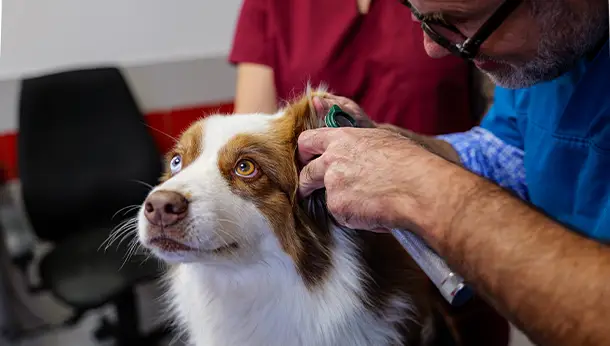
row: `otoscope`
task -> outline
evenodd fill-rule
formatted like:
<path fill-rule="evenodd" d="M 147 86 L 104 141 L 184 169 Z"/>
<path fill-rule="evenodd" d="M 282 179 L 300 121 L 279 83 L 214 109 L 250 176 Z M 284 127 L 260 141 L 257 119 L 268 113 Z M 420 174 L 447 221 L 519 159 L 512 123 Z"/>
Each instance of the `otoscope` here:
<path fill-rule="evenodd" d="M 415 234 L 407 230 L 401 229 L 392 229 L 390 232 L 420 267 L 438 289 L 443 297 L 453 306 L 459 306 L 467 302 L 474 294 L 473 290 L 465 283 L 463 278 L 448 267 L 445 261 L 428 246 L 424 243 L 422 239 Z M 325 117 L 324 120 L 326 127 L 336 128 L 343 127 L 357 127 L 355 119 L 345 112 L 338 105 L 333 105 Z"/>

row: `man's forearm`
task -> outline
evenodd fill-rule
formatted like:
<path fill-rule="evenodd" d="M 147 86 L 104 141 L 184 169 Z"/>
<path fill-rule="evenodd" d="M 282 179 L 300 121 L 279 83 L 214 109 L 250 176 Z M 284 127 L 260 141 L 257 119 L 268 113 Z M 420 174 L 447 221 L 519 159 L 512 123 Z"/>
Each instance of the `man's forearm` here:
<path fill-rule="evenodd" d="M 440 156 L 453 163 L 460 164 L 459 156 L 455 149 L 448 143 L 442 140 L 429 136 L 421 135 L 409 130 L 401 128 L 397 126 L 389 124 L 377 124 L 377 127 L 393 131 L 412 139 L 416 142 L 419 143 L 435 154 Z"/>
<path fill-rule="evenodd" d="M 486 178 L 518 195 L 522 200 L 529 200 L 529 195 L 525 173 L 524 158 L 525 154 L 523 150 L 519 148 L 506 143 L 489 131 L 480 127 L 475 127 L 468 131 L 432 137 L 418 134 L 392 125 L 383 124 L 376 126 L 397 132 L 419 143 L 425 148 L 449 161 L 461 166 L 478 175 Z"/>
<path fill-rule="evenodd" d="M 610 290 L 607 284 L 610 277 L 610 250 L 606 246 L 582 237 L 544 216 L 500 188 L 481 179 L 480 186 L 457 214 L 450 227 L 435 239 L 429 239 L 443 257 L 501 312 L 525 332 L 536 344 L 557 346 L 568 345 L 606 345 L 610 339 L 610 330 L 606 327 L 610 316 Z M 467 172 L 461 172 L 456 179 L 480 179 Z"/>

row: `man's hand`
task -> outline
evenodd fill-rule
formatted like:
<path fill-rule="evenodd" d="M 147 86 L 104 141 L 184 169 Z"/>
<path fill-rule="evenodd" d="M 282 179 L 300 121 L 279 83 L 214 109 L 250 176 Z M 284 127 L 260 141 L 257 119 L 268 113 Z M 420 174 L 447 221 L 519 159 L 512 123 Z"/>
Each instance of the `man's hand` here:
<path fill-rule="evenodd" d="M 377 129 L 342 128 L 338 129 L 323 128 L 304 132 L 298 137 L 299 158 L 305 166 L 301 172 L 299 193 L 303 196 L 309 195 L 312 191 L 326 187 L 328 209 L 338 222 L 353 229 L 374 230 L 397 227 L 436 232 L 446 229 L 463 198 L 467 198 L 473 183 L 467 180 L 460 185 L 455 178 L 458 167 L 429 152 L 413 141 L 392 131 Z"/>

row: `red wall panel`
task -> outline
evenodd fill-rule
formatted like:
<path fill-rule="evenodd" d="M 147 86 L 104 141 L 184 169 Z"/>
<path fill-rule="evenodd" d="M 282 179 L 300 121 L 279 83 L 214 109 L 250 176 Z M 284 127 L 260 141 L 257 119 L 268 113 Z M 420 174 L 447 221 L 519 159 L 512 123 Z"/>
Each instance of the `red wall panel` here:
<path fill-rule="evenodd" d="M 217 113 L 232 113 L 234 104 L 228 103 L 223 104 L 205 105 L 166 111 L 157 111 L 148 113 L 145 118 L 150 128 L 151 133 L 160 149 L 164 153 L 170 149 L 173 145 L 173 141 L 172 137 L 176 138 L 193 122 L 207 115 Z M 4 173 L 8 179 L 14 179 L 18 178 L 17 165 L 17 132 L 0 133 L 0 171 L 4 170 Z"/>

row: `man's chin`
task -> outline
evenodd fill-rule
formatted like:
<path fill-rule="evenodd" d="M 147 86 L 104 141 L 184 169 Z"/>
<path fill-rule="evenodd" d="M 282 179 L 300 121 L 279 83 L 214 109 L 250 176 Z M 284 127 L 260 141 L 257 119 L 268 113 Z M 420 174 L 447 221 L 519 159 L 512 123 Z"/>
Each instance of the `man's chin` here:
<path fill-rule="evenodd" d="M 480 70 L 487 73 L 492 73 L 492 72 L 500 69 L 506 65 L 497 62 L 486 60 L 475 60 L 473 61 L 476 67 Z"/>
<path fill-rule="evenodd" d="M 486 74 L 494 84 L 494 85 L 508 89 L 517 89 L 529 87 L 542 81 L 540 79 L 523 72 L 525 71 L 507 64 L 497 63 L 493 62 L 483 68 L 479 68 L 482 72 Z M 492 69 L 491 64 L 494 64 Z"/>
<path fill-rule="evenodd" d="M 556 79 L 571 69 L 578 59 L 542 58 L 540 57 L 524 64 L 516 65 L 503 62 L 486 61 L 475 63 L 475 65 L 491 79 L 495 85 L 508 89 L 516 89 L 527 88 L 537 84 L 547 82 Z"/>
<path fill-rule="evenodd" d="M 509 64 L 485 59 L 483 60 L 474 60 L 473 63 L 480 71 L 490 78 L 494 85 L 506 88 L 513 89 L 521 88 L 527 86 L 527 83 L 524 83 L 517 68 Z"/>

